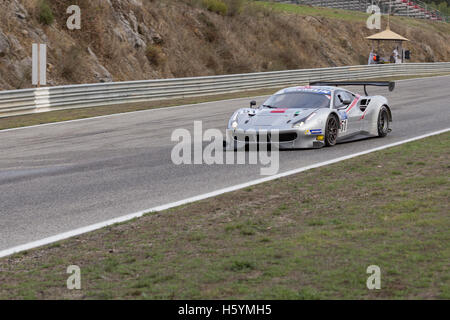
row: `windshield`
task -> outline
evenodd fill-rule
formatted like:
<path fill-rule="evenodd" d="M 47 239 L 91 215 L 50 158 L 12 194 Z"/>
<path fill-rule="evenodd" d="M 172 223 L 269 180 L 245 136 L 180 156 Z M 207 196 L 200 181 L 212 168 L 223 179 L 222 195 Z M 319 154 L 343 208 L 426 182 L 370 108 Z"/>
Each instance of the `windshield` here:
<path fill-rule="evenodd" d="M 331 97 L 325 94 L 316 93 L 308 92 L 293 92 L 287 93 L 277 94 L 270 97 L 262 106 L 273 108 L 329 108 L 330 102 Z"/>

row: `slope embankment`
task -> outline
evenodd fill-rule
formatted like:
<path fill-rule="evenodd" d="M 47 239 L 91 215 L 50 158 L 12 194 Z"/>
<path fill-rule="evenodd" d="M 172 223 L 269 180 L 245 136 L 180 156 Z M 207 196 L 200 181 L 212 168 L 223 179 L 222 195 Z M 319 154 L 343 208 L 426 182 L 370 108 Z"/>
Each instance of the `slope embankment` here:
<path fill-rule="evenodd" d="M 228 0 L 226 10 L 211 6 L 210 2 L 219 1 L 181 0 L 153 1 L 129 0 L 69 0 L 54 1 L 42 0 L 8 0 L 0 2 L 0 10 L 3 16 L 0 22 L 0 90 L 14 89 L 31 87 L 31 44 L 38 42 L 48 44 L 48 84 L 53 85 L 208 75 L 304 68 L 365 64 L 372 44 L 363 38 L 375 32 L 364 27 L 368 14 L 321 8 L 269 4 L 262 2 Z M 392 17 L 391 29 L 410 39 L 408 47 L 412 52 L 412 62 L 450 61 L 450 25 L 443 23 L 422 21 L 406 18 Z M 65 12 L 73 3 L 81 7 L 81 30 L 68 30 L 65 23 L 70 15 Z M 393 48 L 385 47 L 386 53 Z"/>

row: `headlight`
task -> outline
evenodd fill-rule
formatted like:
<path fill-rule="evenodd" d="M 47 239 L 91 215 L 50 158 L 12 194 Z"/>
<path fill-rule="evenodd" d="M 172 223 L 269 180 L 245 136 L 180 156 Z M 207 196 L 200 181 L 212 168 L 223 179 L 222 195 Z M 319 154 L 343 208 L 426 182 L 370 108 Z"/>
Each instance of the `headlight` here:
<path fill-rule="evenodd" d="M 311 113 L 306 119 L 305 119 L 299 122 L 294 124 L 293 127 L 294 128 L 299 128 L 301 127 L 308 121 L 316 115 L 316 112 Z"/>
<path fill-rule="evenodd" d="M 234 121 L 231 126 L 234 130 L 235 129 L 238 127 L 238 122 L 236 121 Z"/>

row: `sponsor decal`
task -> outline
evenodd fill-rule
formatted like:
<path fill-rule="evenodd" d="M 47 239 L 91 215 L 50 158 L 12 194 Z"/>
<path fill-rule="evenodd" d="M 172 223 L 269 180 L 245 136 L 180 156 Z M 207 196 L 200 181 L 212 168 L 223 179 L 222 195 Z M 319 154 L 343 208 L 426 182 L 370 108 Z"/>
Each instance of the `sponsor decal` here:
<path fill-rule="evenodd" d="M 319 93 L 317 94 L 331 95 L 331 91 L 329 90 L 328 90 L 317 88 L 307 86 L 303 86 L 301 87 L 297 87 L 293 89 L 286 89 L 285 92 L 291 92 L 295 91 L 306 92 Z"/>
<path fill-rule="evenodd" d="M 344 120 L 348 119 L 348 116 L 346 112 L 344 111 L 338 111 L 340 115 L 342 120 Z"/>
<path fill-rule="evenodd" d="M 322 134 L 322 130 L 320 129 L 309 129 L 311 130 L 306 130 L 305 134 L 310 135 L 320 135 Z"/>
<path fill-rule="evenodd" d="M 339 130 L 343 133 L 345 133 L 347 131 L 348 127 L 348 119 L 344 119 L 346 120 L 342 120 L 341 123 L 341 130 Z"/>

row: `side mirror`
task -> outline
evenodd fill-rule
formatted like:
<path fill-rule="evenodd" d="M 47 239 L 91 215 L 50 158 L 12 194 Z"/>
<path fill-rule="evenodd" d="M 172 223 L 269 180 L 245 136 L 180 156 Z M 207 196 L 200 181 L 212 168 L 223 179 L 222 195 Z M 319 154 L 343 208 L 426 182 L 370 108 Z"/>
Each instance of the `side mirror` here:
<path fill-rule="evenodd" d="M 394 91 L 395 87 L 395 82 L 390 82 L 389 85 L 389 90 L 390 92 Z"/>
<path fill-rule="evenodd" d="M 348 105 L 353 101 L 349 100 L 343 100 L 343 102 L 342 100 L 343 104 L 347 106 Z"/>
<path fill-rule="evenodd" d="M 250 108 L 254 108 L 256 105 L 256 101 L 254 100 L 253 99 L 250 103 Z"/>

